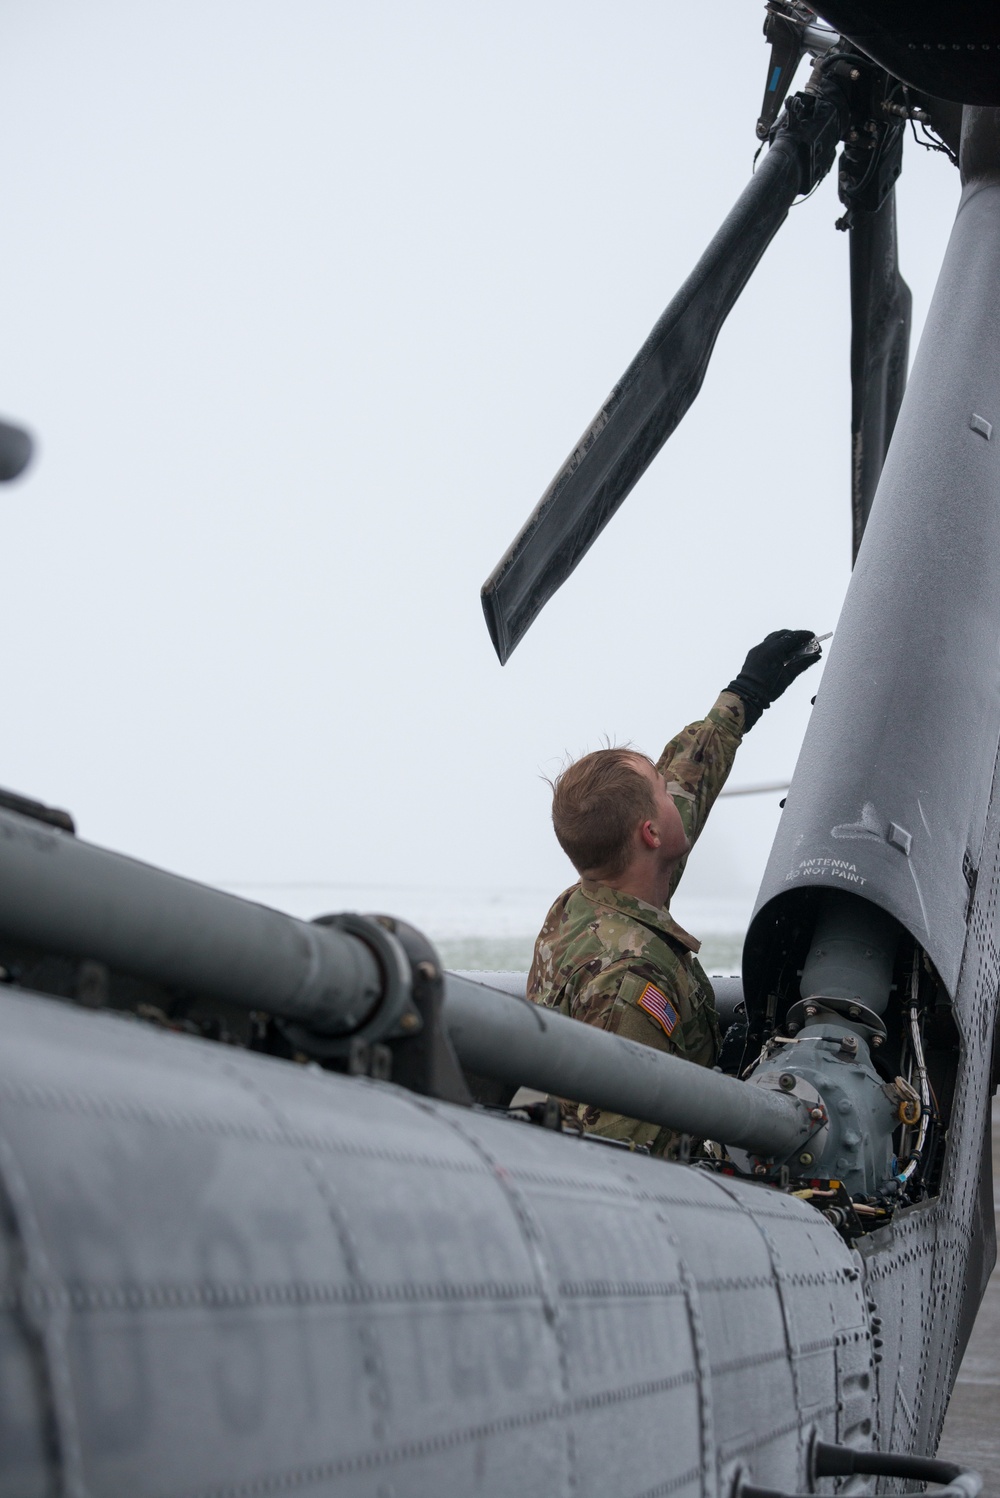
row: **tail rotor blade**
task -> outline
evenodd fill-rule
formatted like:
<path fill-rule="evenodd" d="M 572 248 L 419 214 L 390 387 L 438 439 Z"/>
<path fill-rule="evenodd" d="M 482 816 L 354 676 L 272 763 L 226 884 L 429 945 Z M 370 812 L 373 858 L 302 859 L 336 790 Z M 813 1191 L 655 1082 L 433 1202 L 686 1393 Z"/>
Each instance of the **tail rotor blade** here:
<path fill-rule="evenodd" d="M 500 661 L 504 664 L 536 616 L 576 566 L 679 423 L 699 391 L 720 329 L 797 195 L 810 189 L 831 166 L 839 133 L 838 107 L 824 97 L 795 95 L 771 147 L 716 236 L 581 439 L 482 590 L 484 613 Z"/>
<path fill-rule="evenodd" d="M 855 210 L 850 235 L 850 263 L 852 319 L 851 369 L 852 385 L 852 563 L 856 559 L 906 385 L 912 301 L 911 292 L 899 273 L 894 189 L 874 212 Z"/>

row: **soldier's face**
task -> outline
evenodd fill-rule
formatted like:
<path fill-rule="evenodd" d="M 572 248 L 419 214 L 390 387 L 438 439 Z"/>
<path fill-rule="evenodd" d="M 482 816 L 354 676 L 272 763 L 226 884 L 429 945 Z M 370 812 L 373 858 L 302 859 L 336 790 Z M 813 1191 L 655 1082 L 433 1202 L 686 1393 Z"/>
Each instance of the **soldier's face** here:
<path fill-rule="evenodd" d="M 675 862 L 689 852 L 691 846 L 675 802 L 667 790 L 665 780 L 649 761 L 641 761 L 642 767 L 653 788 L 656 815 L 651 821 L 660 841 L 659 853 L 665 862 Z"/>

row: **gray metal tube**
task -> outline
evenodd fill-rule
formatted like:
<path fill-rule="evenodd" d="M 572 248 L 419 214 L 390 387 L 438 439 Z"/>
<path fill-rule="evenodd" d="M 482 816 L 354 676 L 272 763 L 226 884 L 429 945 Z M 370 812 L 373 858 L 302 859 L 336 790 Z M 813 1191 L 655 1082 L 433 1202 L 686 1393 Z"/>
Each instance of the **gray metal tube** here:
<path fill-rule="evenodd" d="M 882 1015 L 887 1007 L 892 981 L 895 955 L 900 933 L 899 924 L 883 910 L 854 894 L 833 890 L 824 896 L 809 951 L 802 972 L 800 991 L 803 998 L 824 997 L 859 1001 L 877 1014 Z"/>
<path fill-rule="evenodd" d="M 585 1024 L 506 993 L 449 973 L 446 977 L 445 1025 L 460 1062 L 471 1071 L 513 1085 L 524 1085 L 658 1125 L 781 1159 L 792 1152 L 813 1127 L 802 1100 L 747 1084 Z"/>
<path fill-rule="evenodd" d="M 248 1009 L 261 1008 L 325 1034 L 354 1030 L 379 1002 L 385 985 L 375 954 L 358 938 L 328 927 L 319 927 L 97 847 L 10 811 L 0 811 L 0 937 L 67 957 L 96 959 L 116 969 L 174 987 L 209 994 Z"/>
<path fill-rule="evenodd" d="M 94 846 L 5 809 L 0 812 L 0 938 L 72 958 L 93 958 L 121 971 L 286 1017 L 318 1033 L 342 1033 L 356 1029 L 383 997 L 384 978 L 375 955 L 361 939 L 336 929 L 313 925 Z M 461 1062 L 480 1074 L 541 1089 L 665 1126 L 771 1155 L 788 1154 L 810 1129 L 803 1103 L 765 1092 L 539 1008 L 518 997 L 448 974 L 445 1021 Z"/>

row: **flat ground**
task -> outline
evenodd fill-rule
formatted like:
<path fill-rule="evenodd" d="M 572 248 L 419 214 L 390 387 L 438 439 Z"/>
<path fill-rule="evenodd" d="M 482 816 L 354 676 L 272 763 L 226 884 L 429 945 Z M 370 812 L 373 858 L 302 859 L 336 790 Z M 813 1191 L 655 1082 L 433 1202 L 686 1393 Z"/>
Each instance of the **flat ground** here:
<path fill-rule="evenodd" d="M 961 1368 L 944 1427 L 938 1455 L 975 1467 L 984 1477 L 984 1493 L 990 1498 L 1000 1498 L 1000 1270 L 999 1266 L 993 1274 Z M 998 1234 L 1000 1230 L 1000 1100 L 995 1100 L 993 1115 L 993 1146 L 995 1202 L 998 1206 Z"/>

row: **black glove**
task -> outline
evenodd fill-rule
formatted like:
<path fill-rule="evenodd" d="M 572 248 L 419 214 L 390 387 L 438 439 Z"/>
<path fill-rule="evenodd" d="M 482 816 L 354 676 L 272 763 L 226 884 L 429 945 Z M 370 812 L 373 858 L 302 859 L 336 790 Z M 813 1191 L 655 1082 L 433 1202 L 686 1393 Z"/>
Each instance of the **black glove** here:
<path fill-rule="evenodd" d="M 771 633 L 761 643 L 750 650 L 740 673 L 725 689 L 736 694 L 742 699 L 745 709 L 745 732 L 753 726 L 766 708 L 778 698 L 798 675 L 820 660 L 820 648 L 806 652 L 805 648 L 816 638 L 810 630 L 780 630 Z"/>

